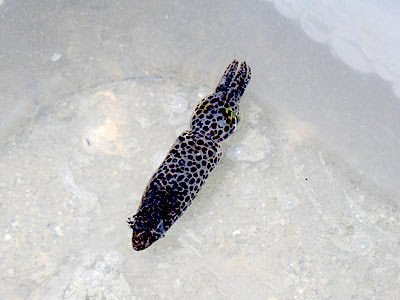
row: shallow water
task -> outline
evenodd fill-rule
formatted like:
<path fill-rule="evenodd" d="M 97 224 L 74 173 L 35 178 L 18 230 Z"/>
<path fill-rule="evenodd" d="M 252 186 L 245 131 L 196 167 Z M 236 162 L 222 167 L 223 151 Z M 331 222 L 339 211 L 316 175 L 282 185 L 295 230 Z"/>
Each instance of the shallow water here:
<path fill-rule="evenodd" d="M 400 293 L 399 239 L 400 227 L 395 155 L 397 136 L 392 141 L 380 132 L 392 132 L 398 101 L 387 84 L 373 76 L 359 74 L 332 57 L 328 50 L 308 39 L 295 24 L 279 16 L 271 4 L 259 2 L 246 6 L 242 1 L 212 3 L 207 10 L 200 4 L 170 3 L 147 2 L 143 4 L 119 1 L 119 5 L 71 2 L 67 4 L 47 1 L 29 5 L 4 1 L 0 6 L 3 17 L 9 18 L 11 29 L 25 34 L 22 40 L 7 32 L 9 74 L 18 75 L 21 80 L 16 83 L 3 72 L 0 83 L 4 88 L 1 132 L 4 143 L 0 155 L 0 200 L 2 211 L 0 219 L 1 299 L 8 299 L 305 299 L 396 299 Z M 188 128 L 190 117 L 196 104 L 214 89 L 225 67 L 233 57 L 246 60 L 253 68 L 253 78 L 241 102 L 241 122 L 235 135 L 223 143 L 224 157 L 193 204 L 163 238 L 145 251 L 133 252 L 130 243 L 131 231 L 125 221 L 136 212 L 145 185 L 179 133 Z M 28 11 L 32 18 L 23 19 Z"/>
<path fill-rule="evenodd" d="M 259 299 L 269 296 L 277 299 L 290 297 L 345 298 L 350 293 L 358 297 L 384 293 L 391 295 L 390 288 L 397 285 L 397 269 L 394 265 L 397 255 L 398 211 L 394 199 L 376 191 L 366 179 L 355 173 L 336 155 L 315 139 L 307 127 L 293 119 L 280 119 L 271 111 L 263 109 L 254 97 L 251 102 L 246 94 L 242 101 L 242 122 L 237 134 L 223 144 L 227 154 L 195 202 L 165 237 L 146 251 L 134 253 L 130 245 L 130 230 L 124 221 L 135 212 L 145 185 L 155 168 L 160 153 L 166 153 L 179 132 L 187 128 L 191 112 L 202 94 L 201 90 L 182 86 L 170 80 L 143 78 L 103 86 L 66 98 L 45 115 L 39 117 L 28 129 L 5 148 L 3 160 L 9 162 L 2 172 L 2 198 L 8 202 L 2 217 L 4 232 L 3 254 L 14 253 L 5 257 L 7 293 L 21 297 L 79 299 L 87 296 L 97 298 L 184 298 L 225 297 L 242 298 L 248 296 Z M 22 289 L 15 290 L 14 279 L 24 283 Z"/>

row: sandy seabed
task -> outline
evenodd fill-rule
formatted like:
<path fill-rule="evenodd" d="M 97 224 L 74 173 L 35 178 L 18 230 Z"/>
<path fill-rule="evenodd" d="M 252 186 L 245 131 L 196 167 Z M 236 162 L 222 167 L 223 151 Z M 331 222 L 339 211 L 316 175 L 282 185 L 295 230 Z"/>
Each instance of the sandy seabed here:
<path fill-rule="evenodd" d="M 78 2 L 39 1 L 35 2 L 0 0 L 0 90 L 0 299 L 260 299 L 275 300 L 298 299 L 398 299 L 400 295 L 400 219 L 398 174 L 400 141 L 398 133 L 400 113 L 398 98 L 393 94 L 393 87 L 376 77 L 353 70 L 331 54 L 328 48 L 309 39 L 297 24 L 279 15 L 271 3 L 240 1 L 164 2 L 156 1 Z M 233 58 L 248 61 L 254 75 L 241 102 L 241 122 L 235 134 L 223 143 L 224 156 L 191 206 L 163 238 L 143 252 L 134 252 L 131 246 L 131 231 L 126 222 L 136 211 L 146 184 L 178 135 L 187 128 L 195 105 L 214 89 L 224 69 Z M 320 38 L 323 27 L 310 27 L 310 18 L 302 18 L 300 25 Z M 347 43 L 336 44 L 344 53 L 357 54 Z M 288 7 L 275 4 L 282 13 Z"/>

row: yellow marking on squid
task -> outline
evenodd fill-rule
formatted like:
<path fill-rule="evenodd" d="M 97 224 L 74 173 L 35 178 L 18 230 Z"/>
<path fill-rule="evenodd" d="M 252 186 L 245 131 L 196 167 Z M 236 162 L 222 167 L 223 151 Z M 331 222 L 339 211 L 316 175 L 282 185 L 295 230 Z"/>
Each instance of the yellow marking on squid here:
<path fill-rule="evenodd" d="M 228 116 L 228 118 L 230 122 L 231 124 L 234 118 L 236 120 L 238 113 L 238 112 L 232 108 L 227 108 L 226 107 L 225 112 Z"/>
<path fill-rule="evenodd" d="M 209 106 L 211 106 L 211 104 L 208 100 L 207 102 L 200 105 L 199 109 L 204 110 L 202 111 L 206 111 Z"/>

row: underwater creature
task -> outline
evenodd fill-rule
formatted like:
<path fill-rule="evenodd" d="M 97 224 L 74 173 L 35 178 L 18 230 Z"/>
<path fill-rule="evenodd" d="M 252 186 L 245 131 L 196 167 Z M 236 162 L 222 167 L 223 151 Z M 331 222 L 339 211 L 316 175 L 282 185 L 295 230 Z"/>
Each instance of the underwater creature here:
<path fill-rule="evenodd" d="M 203 99 L 196 107 L 192 117 L 190 130 L 184 131 L 175 141 L 166 157 L 149 181 L 146 188 L 137 212 L 128 222 L 133 231 L 132 240 L 133 249 L 137 251 L 145 249 L 164 235 L 165 233 L 182 214 L 191 203 L 198 193 L 212 170 L 216 167 L 222 156 L 222 149 L 219 144 L 233 133 L 239 121 L 239 102 L 251 78 L 251 69 L 244 61 L 240 65 L 235 59 L 227 68 L 214 93 Z"/>

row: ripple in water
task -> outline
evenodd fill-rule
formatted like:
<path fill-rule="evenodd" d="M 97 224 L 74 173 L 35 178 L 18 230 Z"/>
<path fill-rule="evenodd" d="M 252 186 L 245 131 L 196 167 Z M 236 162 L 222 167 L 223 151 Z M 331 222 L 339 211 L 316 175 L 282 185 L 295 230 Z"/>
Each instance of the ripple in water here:
<path fill-rule="evenodd" d="M 353 250 L 357 253 L 361 255 L 365 255 L 367 253 L 371 250 L 371 242 L 368 237 L 354 237 L 353 239 L 352 246 Z"/>
<path fill-rule="evenodd" d="M 280 205 L 283 210 L 291 210 L 295 208 L 298 204 L 298 199 L 292 194 L 287 194 L 280 197 Z"/>
<path fill-rule="evenodd" d="M 250 154 L 250 150 L 248 146 L 244 144 L 236 144 L 238 145 L 233 145 L 228 148 L 227 152 L 227 156 L 230 160 L 237 161 L 245 160 L 249 155 Z"/>

